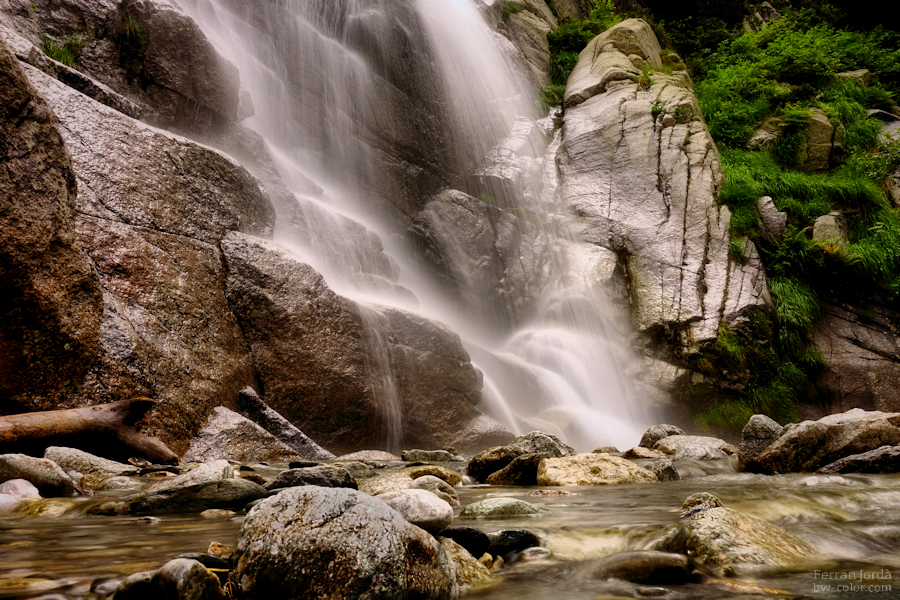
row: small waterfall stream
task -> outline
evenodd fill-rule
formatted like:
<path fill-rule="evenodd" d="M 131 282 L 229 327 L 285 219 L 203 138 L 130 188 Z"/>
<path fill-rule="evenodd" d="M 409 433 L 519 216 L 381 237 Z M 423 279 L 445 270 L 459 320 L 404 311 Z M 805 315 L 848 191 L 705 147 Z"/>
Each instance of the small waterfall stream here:
<path fill-rule="evenodd" d="M 582 452 L 603 444 L 630 448 L 654 418 L 632 390 L 629 373 L 635 371 L 625 332 L 605 306 L 603 295 L 574 274 L 569 250 L 578 244 L 566 235 L 565 219 L 555 213 L 552 182 L 541 184 L 550 172 L 543 157 L 552 128 L 547 119 L 539 125 L 533 90 L 509 55 L 509 43 L 489 27 L 484 14 L 492 8 L 475 0 L 272 0 L 250 3 L 237 0 L 197 0 L 186 6 L 221 52 L 239 68 L 242 85 L 252 98 L 254 113 L 243 124 L 261 135 L 293 198 L 279 206 L 278 240 L 323 274 L 331 288 L 361 304 L 386 305 L 414 311 L 445 324 L 460 335 L 475 364 L 485 374 L 481 410 L 518 434 L 535 428 L 559 434 Z M 520 237 L 529 255 L 503 259 L 540 264 L 540 279 L 526 277 L 527 293 L 505 279 L 486 287 L 482 278 L 465 276 L 461 294 L 451 294 L 422 260 L 421 251 L 404 232 L 434 194 L 443 189 L 460 189 L 500 208 L 488 207 Z M 383 362 L 387 446 L 394 447 L 399 426 L 387 360 Z M 510 180 L 472 176 L 491 164 L 502 172 L 517 172 Z M 498 182 L 497 189 L 479 188 L 477 182 Z"/>

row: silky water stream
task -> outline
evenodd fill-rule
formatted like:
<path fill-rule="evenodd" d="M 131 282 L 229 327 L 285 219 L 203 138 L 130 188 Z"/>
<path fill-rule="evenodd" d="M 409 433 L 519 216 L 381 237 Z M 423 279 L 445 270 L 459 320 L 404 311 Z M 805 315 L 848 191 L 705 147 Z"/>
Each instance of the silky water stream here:
<path fill-rule="evenodd" d="M 476 0 L 194 0 L 185 4 L 218 47 L 237 66 L 256 113 L 244 123 L 262 136 L 291 197 L 279 206 L 278 240 L 322 273 L 333 289 L 375 310 L 380 303 L 416 311 L 446 324 L 460 335 L 484 377 L 482 410 L 518 433 L 538 428 L 559 434 L 583 452 L 600 445 L 633 446 L 656 415 L 637 401 L 627 374 L 633 369 L 624 333 L 593 291 L 571 276 L 570 239 L 553 205 L 552 184 L 543 155 L 553 126 L 537 122 L 531 92 L 486 22 Z M 778 598 L 900 598 L 888 576 L 900 573 L 900 477 L 857 475 L 830 477 L 806 475 L 765 476 L 737 473 L 732 461 L 676 461 L 682 481 L 634 485 L 558 488 L 567 494 L 532 495 L 536 488 L 459 487 L 462 505 L 496 495 L 519 497 L 552 510 L 538 517 L 455 520 L 488 531 L 516 528 L 532 530 L 550 552 L 549 558 L 506 565 L 487 587 L 470 592 L 473 598 L 513 600 L 656 597 L 670 599 L 759 598 L 760 588 L 741 587 L 737 581 L 765 587 Z M 89 508 L 132 492 L 104 492 L 61 503 L 58 517 L 0 517 L 0 598 L 102 598 L 103 582 L 155 567 L 181 553 L 204 552 L 213 541 L 234 548 L 242 517 L 161 516 L 157 518 L 87 516 Z M 418 208 L 415 190 L 440 188 L 421 173 L 432 167 L 440 184 L 458 188 L 493 159 L 495 167 L 518 169 L 520 187 L 492 196 L 506 213 L 533 224 L 535 245 L 545 249 L 537 291 L 509 290 L 499 301 L 474 278 L 462 294 L 450 295 L 417 257 L 417 248 L 406 240 L 401 226 Z M 821 556 L 795 569 L 739 570 L 730 582 L 658 587 L 597 580 L 586 575 L 591 561 L 616 552 L 640 549 L 655 532 L 680 520 L 682 500 L 696 491 L 713 492 L 729 507 L 769 520 L 812 543 Z M 398 446 L 398 412 L 389 371 L 381 383 L 386 448 Z M 533 297 L 528 311 L 516 315 L 517 304 L 504 300 L 517 295 Z M 540 133 L 523 135 L 524 144 L 508 141 L 517 128 Z"/>

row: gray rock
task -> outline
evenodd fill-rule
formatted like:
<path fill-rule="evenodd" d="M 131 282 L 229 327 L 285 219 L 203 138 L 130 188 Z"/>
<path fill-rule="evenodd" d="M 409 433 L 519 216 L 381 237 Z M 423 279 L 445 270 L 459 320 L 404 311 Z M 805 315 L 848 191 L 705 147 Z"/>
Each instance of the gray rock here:
<path fill-rule="evenodd" d="M 537 474 L 540 463 L 543 459 L 553 457 L 550 453 L 529 453 L 520 455 L 511 461 L 507 466 L 500 470 L 493 473 L 485 479 L 485 483 L 496 486 L 537 485 Z"/>
<path fill-rule="evenodd" d="M 357 483 L 347 470 L 340 467 L 329 465 L 322 465 L 315 467 L 291 469 L 282 472 L 265 486 L 269 490 L 299 486 L 316 486 L 334 488 L 345 488 L 358 489 Z"/>
<path fill-rule="evenodd" d="M 673 456 L 673 460 L 715 460 L 726 459 L 729 455 L 720 449 L 707 446 L 691 445 L 687 445 L 679 448 Z"/>
<path fill-rule="evenodd" d="M 762 235 L 765 240 L 773 244 L 782 239 L 787 223 L 787 214 L 778 210 L 770 196 L 763 196 L 757 200 L 757 208 L 760 215 L 760 230 Z"/>
<path fill-rule="evenodd" d="M 740 462 L 744 464 L 757 455 L 777 439 L 781 434 L 783 430 L 782 426 L 768 416 L 760 414 L 757 414 L 752 416 L 742 430 L 742 437 L 739 449 Z"/>
<path fill-rule="evenodd" d="M 596 454 L 605 453 L 609 454 L 612 453 L 617 453 L 619 452 L 617 448 L 613 446 L 601 446 L 594 449 L 591 453 L 598 453 Z"/>
<path fill-rule="evenodd" d="M 539 515 L 550 511 L 542 507 L 520 500 L 502 497 L 503 498 L 491 498 L 468 504 L 462 512 L 460 516 L 465 518 L 484 517 L 493 517 L 527 515 Z"/>
<path fill-rule="evenodd" d="M 184 488 L 197 485 L 224 480 L 234 477 L 234 469 L 227 460 L 221 459 L 199 465 L 195 468 L 173 478 L 163 480 L 153 485 L 150 491 L 157 493 L 171 489 Z"/>
<path fill-rule="evenodd" d="M 659 459 L 645 465 L 643 467 L 654 473 L 657 477 L 659 481 L 677 481 L 681 479 L 680 475 L 673 465 L 672 460 L 666 459 Z"/>
<path fill-rule="evenodd" d="M 830 412 L 841 412 L 856 408 L 900 413 L 900 402 L 896 393 L 900 386 L 900 371 L 896 368 L 900 357 L 900 339 L 893 324 L 897 317 L 896 310 L 888 306 L 868 305 L 864 309 L 824 304 L 825 315 L 822 325 L 814 336 L 814 342 L 828 364 L 816 383 L 817 392 L 827 403 Z"/>
<path fill-rule="evenodd" d="M 377 499 L 354 490 L 301 487 L 284 491 L 260 503 L 251 510 L 242 526 L 233 558 L 234 576 L 243 595 L 262 598 L 363 597 L 442 599 L 455 598 L 458 592 L 449 560 L 440 545 L 431 535 L 407 522 L 401 515 Z M 314 528 L 316 536 L 307 535 Z"/>
<path fill-rule="evenodd" d="M 487 534 L 491 544 L 487 550 L 491 555 L 506 557 L 530 548 L 540 546 L 540 541 L 534 533 L 526 530 L 501 530 Z"/>
<path fill-rule="evenodd" d="M 561 441 L 557 436 L 539 431 L 534 431 L 515 438 L 508 446 L 521 449 L 531 453 L 547 453 L 554 457 L 571 456 L 575 455 L 575 449 Z"/>
<path fill-rule="evenodd" d="M 253 381 L 253 365 L 241 332 L 222 293 L 223 269 L 218 241 L 230 228 L 260 235 L 271 235 L 275 211 L 253 177 L 233 160 L 216 151 L 135 121 L 90 99 L 29 67 L 28 76 L 58 116 L 79 184 L 76 223 L 77 240 L 93 262 L 104 293 L 100 337 L 93 364 L 75 398 L 87 403 L 101 403 L 124 397 L 151 395 L 159 401 L 146 432 L 159 438 L 180 454 L 214 405 L 236 401 L 239 390 Z"/>
<path fill-rule="evenodd" d="M 415 449 L 411 450 L 401 452 L 401 459 L 410 462 L 448 462 L 455 459 L 454 455 L 444 450 L 436 450 L 430 451 Z"/>
<path fill-rule="evenodd" d="M 126 476 L 118 476 L 102 480 L 93 487 L 97 491 L 128 490 L 141 490 L 145 487 L 141 482 L 134 478 Z"/>
<path fill-rule="evenodd" d="M 0 494 L 8 495 L 18 499 L 31 498 L 40 498 L 41 496 L 37 487 L 29 481 L 22 479 L 11 479 L 0 484 Z"/>
<path fill-rule="evenodd" d="M 681 524 L 676 523 L 668 526 L 655 534 L 647 543 L 644 549 L 661 552 L 681 554 L 685 554 L 685 547 L 689 534 L 688 529 Z"/>
<path fill-rule="evenodd" d="M 417 489 L 426 490 L 432 493 L 442 500 L 446 502 L 453 508 L 458 508 L 460 504 L 456 490 L 447 482 L 432 475 L 426 475 L 414 479 L 410 485 L 410 489 Z"/>
<path fill-rule="evenodd" d="M 836 128 L 821 109 L 810 108 L 811 118 L 805 129 L 802 143 L 798 151 L 799 169 L 807 171 L 825 170 L 845 160 L 843 144 L 843 127 L 839 124 Z"/>
<path fill-rule="evenodd" d="M 138 573 L 123 579 L 115 589 L 115 599 L 120 600 L 145 600 L 151 598 L 162 600 L 224 600 L 226 596 L 221 586 L 217 576 L 196 560 L 177 558 L 168 562 L 157 570 Z"/>
<path fill-rule="evenodd" d="M 375 477 L 377 474 L 374 467 L 366 463 L 355 461 L 349 461 L 345 462 L 336 462 L 332 465 L 345 469 L 354 479 L 362 479 L 370 477 Z"/>
<path fill-rule="evenodd" d="M 599 578 L 614 578 L 640 584 L 655 585 L 680 585 L 688 582 L 692 571 L 693 567 L 688 557 L 682 554 L 648 551 L 633 551 L 614 554 L 591 565 L 592 576 Z"/>
<path fill-rule="evenodd" d="M 30 84 L 21 66 L 4 39 L 0 39 L 0 75 L 4 83 L 0 92 L 0 161 L 4 166 L 0 178 L 0 273 L 7 299 L 0 310 L 0 365 L 0 395 L 12 401 L 11 413 L 56 408 L 59 402 L 70 395 L 72 386 L 83 379 L 96 352 L 102 308 L 99 281 L 87 257 L 75 240 L 76 177 L 56 119 L 47 104 Z"/>
<path fill-rule="evenodd" d="M 714 507 L 694 514 L 689 523 L 689 535 L 686 545 L 687 552 L 710 567 L 719 567 L 729 574 L 736 567 L 745 565 L 790 566 L 807 557 L 816 555 L 815 549 L 808 543 L 783 529 L 765 521 L 724 507 Z"/>
<path fill-rule="evenodd" d="M 778 439 L 745 465 L 746 471 L 768 473 L 811 472 L 845 457 L 877 449 L 885 445 L 895 446 L 900 444 L 900 413 L 889 413 L 853 409 L 847 412 L 827 416 L 817 421 L 808 421 L 787 425 Z"/>
<path fill-rule="evenodd" d="M 716 148 L 702 119 L 696 99 L 682 75 L 655 73 L 642 83 L 642 74 L 627 57 L 634 53 L 655 66 L 659 60 L 659 46 L 648 24 L 631 19 L 609 29 L 587 45 L 567 84 L 561 146 L 555 157 L 559 175 L 559 195 L 573 218 L 573 226 L 582 239 L 617 253 L 631 285 L 624 291 L 629 295 L 635 330 L 657 345 L 660 331 L 674 332 L 667 351 L 690 353 L 715 340 L 722 320 L 734 326 L 745 321 L 756 311 L 772 305 L 762 263 L 754 245 L 747 244 L 744 259 L 737 261 L 729 257 L 731 211 L 717 203 L 723 175 Z M 660 114 L 675 116 L 673 125 L 665 126 L 653 116 Z"/>
<path fill-rule="evenodd" d="M 682 429 L 674 425 L 662 424 L 658 424 L 650 427 L 643 435 L 638 447 L 652 449 L 658 441 L 666 437 L 674 435 L 686 435 Z"/>
<path fill-rule="evenodd" d="M 895 473 L 900 472 L 900 446 L 883 446 L 868 452 L 848 456 L 818 469 L 817 473 L 829 474 L 844 473 Z M 0 486 L 0 492 L 2 492 L 2 486 Z"/>
<path fill-rule="evenodd" d="M 236 233 L 226 237 L 221 244 L 228 269 L 226 296 L 247 340 L 269 404 L 314 439 L 336 450 L 383 445 L 388 422 L 400 438 L 390 442 L 411 447 L 442 447 L 456 438 L 465 425 L 480 413 L 474 406 L 480 399 L 481 381 L 457 335 L 437 323 L 402 311 L 385 308 L 364 308 L 332 292 L 319 274 L 307 265 L 298 262 L 277 245 Z M 379 365 L 390 368 L 398 404 L 393 411 L 382 399 L 384 380 Z"/>
<path fill-rule="evenodd" d="M 867 87 L 871 84 L 873 76 L 871 72 L 867 69 L 859 69 L 857 70 L 841 72 L 835 74 L 839 79 L 843 79 L 855 81 L 865 87 Z"/>
<path fill-rule="evenodd" d="M 450 444 L 464 454 L 473 455 L 488 448 L 506 445 L 512 441 L 516 436 L 496 421 L 486 415 L 478 415 L 462 430 L 457 438 Z"/>
<path fill-rule="evenodd" d="M 654 449 L 658 450 L 670 455 L 675 454 L 681 449 L 688 446 L 703 446 L 715 449 L 723 450 L 726 454 L 737 454 L 737 448 L 718 438 L 702 436 L 672 435 L 661 440 L 654 445 Z"/>
<path fill-rule="evenodd" d="M 251 502 L 267 496 L 269 492 L 257 483 L 241 478 L 231 478 L 202 483 L 196 485 L 159 490 L 153 489 L 136 495 L 127 501 L 124 511 L 126 514 L 167 513 L 198 513 L 211 509 L 241 509 Z"/>
<path fill-rule="evenodd" d="M 541 461 L 537 474 L 537 484 L 544 486 L 581 485 L 600 485 L 630 483 L 646 483 L 658 481 L 657 476 L 651 471 L 637 466 L 628 460 L 603 454 L 593 454 L 587 453 L 557 458 L 548 458 Z"/>
<path fill-rule="evenodd" d="M 377 498 L 398 512 L 409 522 L 427 531 L 438 533 L 449 526 L 453 520 L 453 509 L 450 504 L 439 498 L 429 490 L 412 488 L 404 490 L 393 491 L 378 495 Z"/>
<path fill-rule="evenodd" d="M 336 460 L 347 461 L 377 461 L 382 462 L 395 461 L 399 461 L 400 457 L 388 452 L 377 450 L 364 450 L 342 455 L 337 457 Z"/>
<path fill-rule="evenodd" d="M 286 419 L 263 402 L 253 388 L 248 386 L 239 392 L 238 399 L 238 405 L 242 413 L 258 424 L 282 442 L 293 449 L 302 457 L 313 460 L 327 460 L 335 458 L 334 454 L 322 448 Z"/>
<path fill-rule="evenodd" d="M 45 450 L 44 458 L 51 460 L 65 470 L 74 470 L 82 474 L 81 486 L 93 489 L 103 480 L 121 475 L 138 473 L 138 467 L 102 458 L 74 448 L 58 447 L 51 446 Z"/>
<path fill-rule="evenodd" d="M 0 454 L 0 483 L 16 479 L 23 479 L 33 484 L 40 492 L 41 496 L 47 497 L 58 496 L 72 496 L 76 490 L 74 482 L 57 464 L 50 460 L 36 458 L 22 454 Z"/>
<path fill-rule="evenodd" d="M 849 236 L 845 220 L 840 211 L 834 211 L 817 218 L 813 226 L 813 238 L 820 241 L 832 241 L 841 247 L 845 247 L 849 242 Z"/>
<path fill-rule="evenodd" d="M 546 34 L 556 27 L 556 20 L 551 13 L 547 15 L 536 14 L 529 10 L 524 10 L 509 16 L 507 23 L 512 40 L 523 54 L 529 67 L 529 74 L 536 87 L 542 87 L 550 84 L 549 67 L 550 52 Z"/>
<path fill-rule="evenodd" d="M 696 513 L 710 508 L 721 507 L 722 504 L 718 497 L 706 492 L 698 492 L 686 498 L 681 507 L 685 512 L 683 516 Z"/>
<path fill-rule="evenodd" d="M 206 424 L 193 439 L 183 457 L 185 462 L 206 462 L 221 459 L 228 459 L 240 462 L 288 462 L 302 458 L 299 454 L 255 423 L 235 412 L 223 407 L 215 407 Z"/>

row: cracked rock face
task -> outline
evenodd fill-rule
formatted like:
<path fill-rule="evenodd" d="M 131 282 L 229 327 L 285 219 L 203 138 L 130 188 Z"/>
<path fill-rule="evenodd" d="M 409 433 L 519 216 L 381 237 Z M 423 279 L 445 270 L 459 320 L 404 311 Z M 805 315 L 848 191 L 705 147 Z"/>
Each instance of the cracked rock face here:
<path fill-rule="evenodd" d="M 75 233 L 99 277 L 103 304 L 99 346 L 81 389 L 71 402 L 99 403 L 137 395 L 149 396 L 159 400 L 151 415 L 149 433 L 159 438 L 181 453 L 194 433 L 201 428 L 213 406 L 237 399 L 238 390 L 255 381 L 247 345 L 225 299 L 222 259 L 217 243 L 229 229 L 270 236 L 275 219 L 272 205 L 249 173 L 228 157 L 216 151 L 133 120 L 26 66 L 28 77 L 60 119 L 61 136 L 70 150 L 79 191 L 75 209 Z"/>
<path fill-rule="evenodd" d="M 689 353 L 715 338 L 721 321 L 738 326 L 756 310 L 771 305 L 765 273 L 755 246 L 747 241 L 740 262 L 728 258 L 730 210 L 716 202 L 723 176 L 717 150 L 701 117 L 695 96 L 687 87 L 686 74 L 677 72 L 671 76 L 653 72 L 647 82 L 628 56 L 633 55 L 651 65 L 660 64 L 658 43 L 646 22 L 629 19 L 594 39 L 582 53 L 567 86 L 563 141 L 557 156 L 562 200 L 578 220 L 581 236 L 587 241 L 617 252 L 630 280 L 633 320 L 638 331 L 648 337 L 661 336 L 674 344 L 676 352 Z"/>

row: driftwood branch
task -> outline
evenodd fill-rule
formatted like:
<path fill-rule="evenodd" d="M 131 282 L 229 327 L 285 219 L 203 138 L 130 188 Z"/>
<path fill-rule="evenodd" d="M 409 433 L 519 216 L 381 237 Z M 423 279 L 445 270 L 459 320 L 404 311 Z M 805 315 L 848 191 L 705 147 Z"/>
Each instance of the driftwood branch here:
<path fill-rule="evenodd" d="M 156 463 L 175 463 L 179 459 L 167 446 L 158 439 L 139 433 L 136 426 L 139 419 L 155 404 L 152 399 L 141 397 L 95 406 L 62 410 L 34 412 L 0 417 L 0 445 L 4 444 L 90 432 L 102 432 L 111 434 L 142 456 Z"/>

